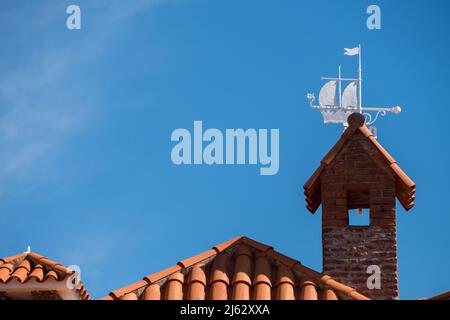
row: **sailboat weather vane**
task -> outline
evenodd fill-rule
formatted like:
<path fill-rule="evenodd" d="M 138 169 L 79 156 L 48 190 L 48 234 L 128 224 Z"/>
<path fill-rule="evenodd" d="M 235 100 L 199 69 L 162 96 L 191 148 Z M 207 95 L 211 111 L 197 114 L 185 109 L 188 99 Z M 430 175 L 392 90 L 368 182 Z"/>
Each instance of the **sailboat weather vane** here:
<path fill-rule="evenodd" d="M 321 88 L 319 95 L 319 105 L 314 105 L 315 98 L 314 94 L 308 93 L 307 97 L 310 103 L 310 107 L 314 109 L 318 109 L 322 114 L 324 118 L 324 123 L 341 124 L 346 128 L 348 126 L 347 119 L 349 115 L 356 112 L 360 113 L 364 116 L 366 124 L 375 136 L 377 136 L 377 129 L 373 125 L 377 120 L 380 115 L 385 116 L 387 112 L 398 114 L 401 112 L 401 108 L 398 106 L 390 108 L 377 108 L 363 107 L 362 100 L 362 58 L 361 45 L 351 49 L 345 48 L 344 55 L 351 56 L 358 55 L 358 78 L 342 78 L 341 66 L 339 66 L 338 78 L 324 77 L 320 79 L 329 81 Z M 350 82 L 346 87 L 342 94 L 342 82 Z M 336 101 L 336 89 L 338 89 L 338 98 Z M 371 113 L 376 113 L 373 117 Z"/>

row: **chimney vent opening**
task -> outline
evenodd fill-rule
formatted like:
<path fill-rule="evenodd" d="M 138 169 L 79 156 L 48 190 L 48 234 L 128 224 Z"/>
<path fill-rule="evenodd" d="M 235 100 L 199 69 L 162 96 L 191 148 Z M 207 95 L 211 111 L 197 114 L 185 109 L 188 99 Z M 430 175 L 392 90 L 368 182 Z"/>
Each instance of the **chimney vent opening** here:
<path fill-rule="evenodd" d="M 366 208 L 360 208 L 356 209 L 349 209 L 348 212 L 349 219 L 348 219 L 350 228 L 351 227 L 366 227 L 370 226 L 370 209 Z"/>

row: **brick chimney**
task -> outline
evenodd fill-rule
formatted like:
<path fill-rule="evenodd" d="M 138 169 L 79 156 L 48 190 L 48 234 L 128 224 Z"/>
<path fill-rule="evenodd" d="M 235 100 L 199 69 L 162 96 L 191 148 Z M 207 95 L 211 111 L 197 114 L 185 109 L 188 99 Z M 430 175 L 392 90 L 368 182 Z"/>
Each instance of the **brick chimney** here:
<path fill-rule="evenodd" d="M 396 197 L 407 211 L 414 206 L 415 184 L 400 168 L 395 161 L 376 140 L 365 124 L 364 117 L 358 113 L 353 113 L 348 119 L 349 126 L 336 144 L 327 154 L 317 169 L 304 186 L 308 210 L 314 213 L 322 203 L 323 272 L 341 282 L 374 299 L 399 299 L 398 283 L 396 225 Z M 354 212 L 369 216 L 366 226 L 355 226 L 351 224 L 350 215 Z"/>

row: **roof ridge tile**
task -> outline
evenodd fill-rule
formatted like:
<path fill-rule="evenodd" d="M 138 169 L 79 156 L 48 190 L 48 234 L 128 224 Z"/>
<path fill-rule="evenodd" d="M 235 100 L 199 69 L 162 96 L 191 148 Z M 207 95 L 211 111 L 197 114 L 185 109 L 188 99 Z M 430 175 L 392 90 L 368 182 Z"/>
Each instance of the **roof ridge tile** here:
<path fill-rule="evenodd" d="M 4 264 L 15 261 L 16 260 L 20 259 L 24 259 L 27 255 L 26 253 L 20 253 L 15 255 L 3 258 L 0 259 L 0 261 Z"/>
<path fill-rule="evenodd" d="M 145 278 L 143 279 L 138 281 L 130 285 L 110 292 L 109 295 L 110 296 L 113 298 L 120 299 L 120 298 L 128 293 L 141 288 L 148 285 L 149 283 Z M 101 299 L 104 300 L 102 299 L 107 298 L 105 297 Z M 109 299 L 104 299 L 107 300 Z"/>
<path fill-rule="evenodd" d="M 272 249 L 273 251 L 273 247 L 269 246 L 266 245 L 262 243 L 252 239 L 244 236 L 243 238 L 242 236 L 242 241 L 246 244 L 259 250 L 263 252 L 267 252 Z"/>
<path fill-rule="evenodd" d="M 218 253 L 223 251 L 228 248 L 242 240 L 242 239 L 246 237 L 242 236 L 238 236 L 236 237 L 231 239 L 220 244 L 213 246 L 212 249 L 216 250 Z"/>
<path fill-rule="evenodd" d="M 181 266 L 182 268 L 186 268 L 191 266 L 202 261 L 211 257 L 212 256 L 217 255 L 218 252 L 217 251 L 213 249 L 210 249 L 206 251 L 190 258 L 185 259 L 178 262 L 177 264 Z"/>

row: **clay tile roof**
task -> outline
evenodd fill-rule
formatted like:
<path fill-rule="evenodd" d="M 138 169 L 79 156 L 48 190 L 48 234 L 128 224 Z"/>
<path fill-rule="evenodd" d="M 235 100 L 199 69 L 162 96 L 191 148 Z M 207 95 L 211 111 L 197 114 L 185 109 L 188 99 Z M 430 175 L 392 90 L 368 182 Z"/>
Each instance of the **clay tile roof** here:
<path fill-rule="evenodd" d="M 276 252 L 273 248 L 246 237 L 241 236 L 214 247 L 212 249 L 191 258 L 183 260 L 171 267 L 146 277 L 139 281 L 126 287 L 111 292 L 102 300 L 122 300 L 126 299 L 153 300 L 269 300 L 329 300 L 346 299 L 365 300 L 369 299 L 352 288 L 338 282 L 331 277 L 315 271 L 303 265 L 298 261 Z"/>
<path fill-rule="evenodd" d="M 430 298 L 423 298 L 420 300 L 450 300 L 450 291 L 448 291 L 443 293 L 442 293 L 438 295 L 434 296 Z"/>
<path fill-rule="evenodd" d="M 20 289 L 20 285 L 29 285 L 35 284 L 37 285 L 47 283 L 47 281 L 55 281 L 58 283 L 62 283 L 67 280 L 69 276 L 73 275 L 73 272 L 60 264 L 50 260 L 43 256 L 33 252 L 24 253 L 0 259 L 0 291 L 8 293 L 9 288 L 13 285 L 15 290 Z M 76 290 L 76 295 L 83 300 L 89 300 L 91 299 L 87 291 L 82 284 L 76 288 L 70 290 Z M 55 291 L 59 290 L 55 285 Z"/>
<path fill-rule="evenodd" d="M 313 213 L 317 210 L 321 203 L 320 184 L 320 176 L 324 170 L 336 157 L 343 149 L 352 136 L 358 132 L 362 134 L 378 151 L 381 157 L 384 161 L 384 167 L 389 170 L 395 175 L 396 181 L 396 195 L 405 210 L 410 210 L 414 205 L 416 185 L 401 169 L 394 158 L 384 149 L 364 123 L 364 119 L 360 120 L 362 116 L 358 113 L 354 113 L 348 118 L 349 126 L 344 132 L 341 137 L 321 161 L 320 165 L 307 181 L 304 185 L 304 193 L 306 197 L 307 209 Z"/>

